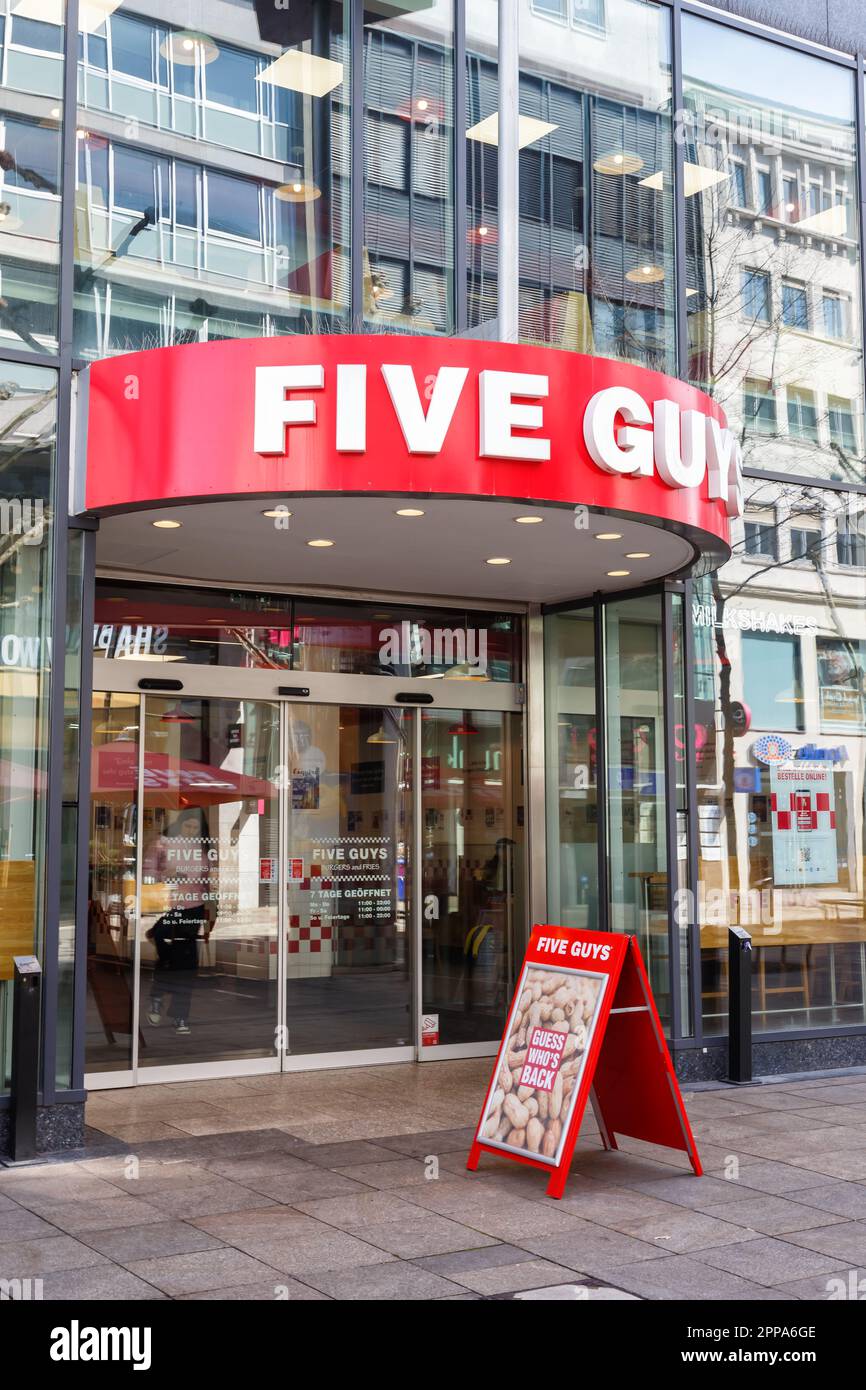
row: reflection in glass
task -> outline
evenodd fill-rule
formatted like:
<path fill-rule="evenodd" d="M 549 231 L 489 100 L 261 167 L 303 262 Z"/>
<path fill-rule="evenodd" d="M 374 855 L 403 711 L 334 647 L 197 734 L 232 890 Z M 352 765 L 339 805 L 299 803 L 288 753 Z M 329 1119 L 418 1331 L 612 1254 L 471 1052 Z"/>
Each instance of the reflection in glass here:
<path fill-rule="evenodd" d="M 42 952 L 42 908 L 48 780 L 47 761 L 51 645 L 52 526 L 57 382 L 55 371 L 14 362 L 0 363 L 0 997 L 0 1091 L 5 1089 L 10 1054 L 12 956 Z"/>
<path fill-rule="evenodd" d="M 398 330 L 428 334 L 454 332 L 453 243 L 453 21 L 451 0 L 420 7 L 397 7 L 398 16 L 372 23 L 372 11 L 365 26 L 365 222 L 363 263 L 364 318 L 384 330 Z M 400 17 L 400 8 L 414 10 L 405 18 Z"/>
<path fill-rule="evenodd" d="M 83 27 L 79 73 L 75 328 L 77 351 L 89 356 L 212 339 L 333 330 L 348 314 L 348 26 L 350 6 L 333 7 L 321 0 L 302 5 L 233 7 L 231 19 L 217 7 L 208 12 L 209 33 L 201 33 L 202 6 L 186 2 L 171 6 L 171 22 L 145 0 L 126 0 L 98 24 Z"/>
<path fill-rule="evenodd" d="M 36 104 L 45 107 L 42 117 L 33 117 L 33 99 L 28 99 L 26 107 L 13 91 L 5 88 L 0 106 L 0 339 L 16 349 L 24 347 L 36 352 L 56 351 L 58 327 L 57 309 L 61 189 L 60 160 L 60 108 L 56 99 L 48 97 Z"/>
<path fill-rule="evenodd" d="M 421 1046 L 491 1041 L 499 1035 L 516 968 L 515 953 L 522 938 L 524 889 L 522 753 L 519 716 L 495 712 L 431 709 L 422 711 L 421 799 L 422 803 L 422 1013 L 428 1024 L 422 1031 Z"/>
<path fill-rule="evenodd" d="M 562 23 L 562 16 L 535 5 L 521 10 L 520 147 L 520 338 L 601 356 L 618 358 L 666 371 L 675 370 L 670 17 L 665 7 L 633 0 L 606 0 L 599 24 L 582 22 L 584 7 L 573 7 L 574 24 Z"/>
<path fill-rule="evenodd" d="M 338 673 L 475 681 L 518 682 L 521 678 L 521 622 L 518 615 L 497 612 L 288 597 L 248 592 L 128 583 L 105 579 L 97 582 L 93 652 L 96 657 L 113 661 L 177 662 L 239 668 L 289 669 Z"/>
<path fill-rule="evenodd" d="M 662 599 L 660 594 L 605 604 L 603 611 L 605 672 L 607 699 L 608 823 L 608 869 L 611 929 L 637 935 L 662 1020 L 670 1021 L 670 980 L 665 763 L 664 666 L 665 654 L 662 641 Z"/>
<path fill-rule="evenodd" d="M 863 368 L 860 314 L 860 262 L 853 75 L 819 59 L 689 14 L 683 16 L 683 60 L 687 120 L 684 124 L 689 377 L 720 401 L 732 426 L 743 433 L 744 464 L 761 471 L 863 482 Z M 737 74 L 736 81 L 719 86 L 719 73 Z"/>
<path fill-rule="evenodd" d="M 414 1037 L 410 989 L 412 900 L 411 848 L 413 835 L 411 765 L 413 711 L 366 707 L 310 705 L 289 707 L 289 811 L 287 851 L 287 959 L 286 1012 L 288 1055 L 411 1046 Z"/>
<path fill-rule="evenodd" d="M 279 705 L 261 701 L 149 698 L 146 705 L 141 834 L 140 999 L 139 1067 L 273 1056 L 276 1023 L 278 882 L 275 868 L 279 853 Z"/>
<path fill-rule="evenodd" d="M 696 654 L 696 718 L 700 731 L 697 820 L 702 967 L 701 987 L 705 1034 L 725 1031 L 727 1006 L 727 927 L 738 924 L 753 934 L 753 1027 L 764 1032 L 863 1024 L 866 995 L 866 919 L 864 915 L 864 613 L 866 609 L 866 556 L 855 544 L 839 546 L 840 534 L 860 541 L 865 533 L 861 496 L 834 493 L 818 508 L 813 487 L 751 482 L 745 522 L 733 532 L 734 556 L 721 572 L 696 584 L 691 616 Z M 765 534 L 760 556 L 748 544 L 751 514 Z"/>
<path fill-rule="evenodd" d="M 87 996 L 85 1022 L 86 1071 L 92 1073 L 130 1070 L 133 1064 L 134 967 L 138 914 L 136 894 L 140 715 L 138 695 L 94 692 L 92 714 L 92 752 L 88 891 Z"/>
<path fill-rule="evenodd" d="M 548 865 L 548 910 L 551 921 L 595 931 L 599 926 L 598 878 L 598 812 L 597 733 L 595 693 L 595 629 L 592 607 L 549 615 L 545 621 L 545 677 L 547 724 L 546 736 Z"/>

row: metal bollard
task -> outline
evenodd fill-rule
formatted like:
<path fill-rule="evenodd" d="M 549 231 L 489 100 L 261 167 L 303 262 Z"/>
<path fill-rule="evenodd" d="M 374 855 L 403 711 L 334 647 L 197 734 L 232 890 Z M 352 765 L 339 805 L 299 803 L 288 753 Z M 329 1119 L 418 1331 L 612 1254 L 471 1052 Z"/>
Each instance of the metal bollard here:
<path fill-rule="evenodd" d="M 752 939 L 749 933 L 741 927 L 729 927 L 729 1036 L 728 1081 L 732 1084 L 750 1084 L 752 1080 L 752 1017 L 751 994 L 752 960 Z"/>
<path fill-rule="evenodd" d="M 36 956 L 13 957 L 14 971 L 11 1075 L 11 1154 L 13 1162 L 25 1161 L 36 1157 L 36 1132 L 38 1085 L 41 967 Z"/>

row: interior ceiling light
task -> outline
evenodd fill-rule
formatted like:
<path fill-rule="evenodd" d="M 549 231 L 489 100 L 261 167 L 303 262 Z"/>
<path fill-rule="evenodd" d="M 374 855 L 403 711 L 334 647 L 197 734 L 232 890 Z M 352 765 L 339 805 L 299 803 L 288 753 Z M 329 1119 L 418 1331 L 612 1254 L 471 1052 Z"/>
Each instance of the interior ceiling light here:
<path fill-rule="evenodd" d="M 557 129 L 558 125 L 528 116 L 518 115 L 518 148 L 522 149 L 544 138 Z M 495 112 L 468 129 L 466 133 L 467 138 L 498 147 L 499 139 L 499 112 Z"/>
<path fill-rule="evenodd" d="M 595 533 L 595 539 L 602 541 L 622 540 L 622 534 L 614 532 L 604 532 L 602 533 Z"/>
<path fill-rule="evenodd" d="M 425 515 L 425 513 L 422 509 L 412 508 L 402 508 L 396 510 L 395 514 L 404 517 L 420 517 Z"/>
<path fill-rule="evenodd" d="M 593 168 L 596 173 L 614 176 L 622 176 L 636 173 L 643 168 L 643 159 L 634 152 L 625 150 L 612 150 L 600 155 L 593 163 Z"/>
<path fill-rule="evenodd" d="M 644 559 L 651 558 L 651 552 L 627 552 L 624 558 L 633 559 Z"/>
<path fill-rule="evenodd" d="M 213 62 L 219 55 L 219 47 L 208 35 L 189 31 L 173 31 L 161 42 L 159 51 L 162 57 L 171 59 L 174 64 L 181 66 L 195 66 L 197 59 L 203 64 Z"/>
<path fill-rule="evenodd" d="M 367 744 L 380 745 L 393 745 L 397 743 L 396 739 L 388 737 L 384 730 L 384 726 L 380 725 L 376 731 L 367 738 Z"/>
<path fill-rule="evenodd" d="M 513 519 L 516 524 L 525 524 L 523 525 L 539 524 L 543 522 L 544 518 L 536 515 L 522 515 L 514 518 Z"/>
<path fill-rule="evenodd" d="M 728 173 L 710 169 L 698 164 L 686 161 L 683 170 L 683 188 L 685 197 L 691 197 L 729 179 Z M 670 175 L 666 178 L 661 170 L 640 180 L 640 186 L 661 191 L 666 183 L 670 183 Z"/>
<path fill-rule="evenodd" d="M 486 564 L 495 566 L 500 565 L 507 565 L 511 563 L 511 559 L 507 557 L 490 557 L 485 562 Z"/>
<path fill-rule="evenodd" d="M 650 263 L 645 263 L 626 272 L 625 279 L 631 283 L 640 284 L 653 284 L 664 280 L 665 274 L 663 267 Z"/>
<path fill-rule="evenodd" d="M 847 216 L 845 204 L 838 204 L 834 206 L 801 219 L 795 224 L 798 231 L 806 231 L 821 236 L 844 237 L 847 232 Z"/>
<path fill-rule="evenodd" d="M 335 542 L 333 540 L 324 538 L 314 538 L 316 539 L 311 539 L 306 542 L 307 546 L 314 548 L 328 548 L 334 546 Z"/>
<path fill-rule="evenodd" d="M 344 71 L 343 64 L 293 47 L 257 75 L 256 81 L 283 88 L 316 98 L 324 97 L 342 83 Z"/>
<path fill-rule="evenodd" d="M 294 514 L 285 507 L 278 507 L 265 510 L 261 513 L 264 517 L 271 518 L 286 518 L 290 517 Z"/>
<path fill-rule="evenodd" d="M 630 570 L 618 569 L 616 570 L 612 570 L 607 572 L 608 577 L 625 577 L 630 575 Z"/>
<path fill-rule="evenodd" d="M 308 203 L 317 200 L 321 195 L 321 190 L 315 182 L 302 177 L 298 177 L 274 189 L 274 195 L 278 200 L 290 203 Z"/>
<path fill-rule="evenodd" d="M 20 17 L 60 26 L 65 23 L 65 0 L 18 0 L 13 4 L 12 13 Z M 100 29 L 107 19 L 121 5 L 121 0 L 80 0 L 78 26 L 81 32 L 92 33 Z"/>
<path fill-rule="evenodd" d="M 172 519 L 165 518 L 154 521 L 151 523 L 153 527 L 160 529 L 177 529 L 181 527 L 182 523 Z"/>

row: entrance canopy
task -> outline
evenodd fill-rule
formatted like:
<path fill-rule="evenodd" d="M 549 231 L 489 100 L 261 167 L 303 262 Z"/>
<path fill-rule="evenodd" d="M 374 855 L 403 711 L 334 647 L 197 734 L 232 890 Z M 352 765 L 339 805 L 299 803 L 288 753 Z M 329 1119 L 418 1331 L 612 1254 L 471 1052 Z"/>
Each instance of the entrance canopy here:
<path fill-rule="evenodd" d="M 88 368 L 87 441 L 77 459 L 74 491 L 78 512 L 101 516 L 99 563 L 134 571 L 212 580 L 393 590 L 549 602 L 600 589 L 627 588 L 667 575 L 712 570 L 727 557 L 729 519 L 741 510 L 739 447 L 715 401 L 681 381 L 623 363 L 536 347 L 457 339 L 343 335 L 217 342 L 131 354 L 102 361 Z"/>

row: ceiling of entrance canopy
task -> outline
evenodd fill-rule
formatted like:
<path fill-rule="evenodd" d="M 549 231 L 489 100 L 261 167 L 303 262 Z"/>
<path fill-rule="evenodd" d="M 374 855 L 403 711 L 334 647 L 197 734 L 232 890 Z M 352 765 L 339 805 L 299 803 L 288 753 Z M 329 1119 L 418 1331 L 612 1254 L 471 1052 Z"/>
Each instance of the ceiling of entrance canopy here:
<path fill-rule="evenodd" d="M 628 589 L 686 569 L 698 559 L 693 543 L 671 529 L 633 516 L 516 502 L 417 497 L 331 496 L 211 502 L 103 517 L 97 537 L 97 564 L 132 574 L 175 577 L 260 587 L 308 586 L 500 601 L 555 602 L 594 593 Z"/>

